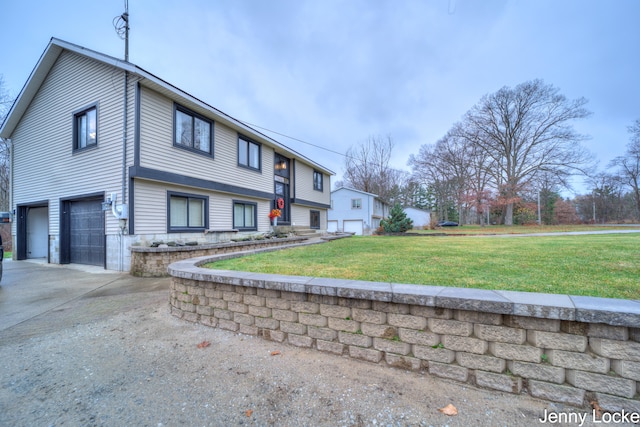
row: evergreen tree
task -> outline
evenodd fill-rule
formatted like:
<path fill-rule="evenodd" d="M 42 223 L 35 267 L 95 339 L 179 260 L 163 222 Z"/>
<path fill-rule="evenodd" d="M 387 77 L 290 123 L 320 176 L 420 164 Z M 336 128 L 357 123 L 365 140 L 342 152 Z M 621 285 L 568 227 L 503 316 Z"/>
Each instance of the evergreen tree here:
<path fill-rule="evenodd" d="M 408 230 L 413 228 L 413 223 L 411 219 L 407 217 L 407 216 L 400 204 L 396 203 L 391 210 L 389 217 L 381 221 L 381 225 L 383 229 L 387 233 L 402 233 Z"/>

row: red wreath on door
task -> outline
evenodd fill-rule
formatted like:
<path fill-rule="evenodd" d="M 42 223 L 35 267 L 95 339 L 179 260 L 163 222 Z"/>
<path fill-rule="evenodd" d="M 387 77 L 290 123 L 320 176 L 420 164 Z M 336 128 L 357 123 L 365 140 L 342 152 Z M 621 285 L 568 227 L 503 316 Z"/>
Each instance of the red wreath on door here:
<path fill-rule="evenodd" d="M 285 204 L 284 199 L 280 197 L 280 198 L 277 199 L 277 205 L 278 209 L 283 209 Z"/>

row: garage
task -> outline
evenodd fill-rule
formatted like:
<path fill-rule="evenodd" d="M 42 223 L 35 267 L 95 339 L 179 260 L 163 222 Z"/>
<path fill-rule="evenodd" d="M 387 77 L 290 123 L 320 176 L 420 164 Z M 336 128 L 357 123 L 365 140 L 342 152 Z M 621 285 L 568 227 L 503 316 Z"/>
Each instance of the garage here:
<path fill-rule="evenodd" d="M 71 263 L 101 266 L 105 266 L 105 246 L 104 213 L 102 209 L 102 196 L 98 199 L 68 200 L 63 202 L 61 244 L 61 263 Z"/>
<path fill-rule="evenodd" d="M 16 259 L 20 260 L 31 259 L 48 259 L 49 253 L 49 212 L 48 203 L 44 201 L 43 202 L 27 205 L 18 205 L 16 211 L 16 234 L 17 246 L 13 249 L 16 253 Z"/>
<path fill-rule="evenodd" d="M 344 220 L 343 223 L 343 228 L 344 232 L 349 233 L 353 233 L 356 235 L 363 235 L 363 221 L 361 220 Z"/>

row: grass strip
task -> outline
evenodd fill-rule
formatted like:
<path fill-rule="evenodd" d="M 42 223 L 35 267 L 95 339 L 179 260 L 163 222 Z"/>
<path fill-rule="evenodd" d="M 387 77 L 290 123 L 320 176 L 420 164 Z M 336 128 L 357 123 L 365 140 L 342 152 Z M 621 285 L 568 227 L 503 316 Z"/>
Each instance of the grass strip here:
<path fill-rule="evenodd" d="M 209 264 L 209 268 L 305 276 L 485 289 L 593 296 L 624 299 L 639 299 L 640 292 L 640 233 L 628 234 L 518 237 L 504 238 L 453 236 L 447 237 L 425 236 L 372 236 L 343 239 L 329 243 L 248 256 Z"/>

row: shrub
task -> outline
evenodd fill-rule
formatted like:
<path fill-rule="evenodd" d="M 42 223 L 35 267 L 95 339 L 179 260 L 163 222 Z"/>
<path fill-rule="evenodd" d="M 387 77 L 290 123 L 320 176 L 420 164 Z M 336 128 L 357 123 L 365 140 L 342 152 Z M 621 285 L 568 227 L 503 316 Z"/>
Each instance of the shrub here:
<path fill-rule="evenodd" d="M 413 228 L 413 223 L 411 219 L 407 217 L 407 216 L 400 204 L 396 203 L 391 210 L 388 218 L 382 220 L 380 224 L 386 233 L 402 233 L 408 230 Z"/>

